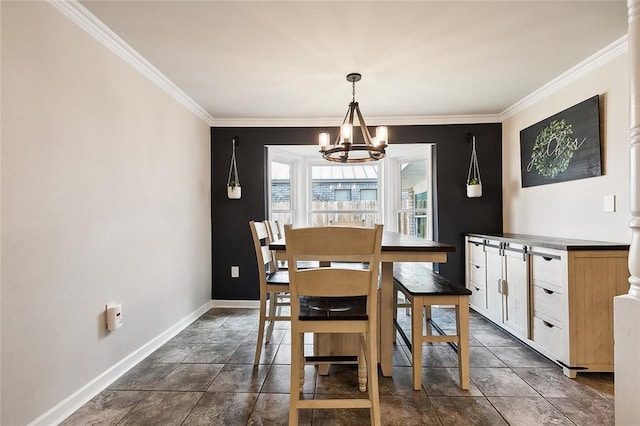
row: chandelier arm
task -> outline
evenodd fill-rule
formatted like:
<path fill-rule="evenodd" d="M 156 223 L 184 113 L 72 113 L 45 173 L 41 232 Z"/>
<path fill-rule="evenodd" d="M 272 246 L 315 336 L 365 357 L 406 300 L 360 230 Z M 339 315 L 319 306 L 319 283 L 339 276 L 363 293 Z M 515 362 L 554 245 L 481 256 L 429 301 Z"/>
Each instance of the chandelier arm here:
<path fill-rule="evenodd" d="M 355 107 L 364 141 L 367 145 L 371 146 L 373 145 L 371 139 L 371 137 L 363 117 L 359 108 L 359 104 L 355 102 Z"/>
<path fill-rule="evenodd" d="M 340 126 L 337 136 L 333 145 L 334 147 L 339 145 L 339 143 L 341 136 L 341 128 Z M 351 108 L 349 105 L 342 122 L 343 126 L 347 121 L 347 119 L 349 115 Z"/>
<path fill-rule="evenodd" d="M 358 110 L 358 103 L 356 102 L 351 102 L 349 106 L 349 124 L 353 125 L 354 112 L 357 108 Z"/>

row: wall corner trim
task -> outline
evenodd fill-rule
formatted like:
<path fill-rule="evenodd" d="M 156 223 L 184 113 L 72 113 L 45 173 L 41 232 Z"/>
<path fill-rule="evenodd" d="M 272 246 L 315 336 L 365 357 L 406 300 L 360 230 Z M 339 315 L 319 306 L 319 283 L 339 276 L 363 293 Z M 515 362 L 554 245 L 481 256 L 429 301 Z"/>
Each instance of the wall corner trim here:
<path fill-rule="evenodd" d="M 60 423 L 105 389 L 112 383 L 145 358 L 163 345 L 210 309 L 213 301 L 207 301 L 206 303 L 148 342 L 114 365 L 43 414 L 28 424 L 31 425 L 51 425 Z"/>
<path fill-rule="evenodd" d="M 161 89 L 210 126 L 214 124 L 214 118 L 175 84 L 101 21 L 87 9 L 76 0 L 47 0 L 50 4 L 61 12 L 98 41 L 155 84 Z"/>
<path fill-rule="evenodd" d="M 567 71 L 541 87 L 513 105 L 505 110 L 500 115 L 502 122 L 531 106 L 536 104 L 576 80 L 588 74 L 603 65 L 628 51 L 628 46 L 627 35 L 625 35 L 604 48 L 595 53 Z"/>

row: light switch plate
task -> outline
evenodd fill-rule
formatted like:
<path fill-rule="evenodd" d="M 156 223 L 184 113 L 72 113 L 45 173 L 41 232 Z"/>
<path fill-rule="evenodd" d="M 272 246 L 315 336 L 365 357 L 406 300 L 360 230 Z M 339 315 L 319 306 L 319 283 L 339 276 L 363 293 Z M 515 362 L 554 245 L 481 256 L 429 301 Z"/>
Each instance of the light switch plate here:
<path fill-rule="evenodd" d="M 615 212 L 615 195 L 607 195 L 605 196 L 604 197 L 603 204 L 603 208 L 604 212 Z"/>
<path fill-rule="evenodd" d="M 239 266 L 232 266 L 231 269 L 231 277 L 234 278 L 238 278 L 239 276 Z"/>

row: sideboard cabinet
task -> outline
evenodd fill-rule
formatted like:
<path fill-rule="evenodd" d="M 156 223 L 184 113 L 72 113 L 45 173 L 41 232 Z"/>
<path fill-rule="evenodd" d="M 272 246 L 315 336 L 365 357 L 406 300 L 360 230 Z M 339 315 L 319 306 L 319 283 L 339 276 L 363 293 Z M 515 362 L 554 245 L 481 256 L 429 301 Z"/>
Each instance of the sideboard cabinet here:
<path fill-rule="evenodd" d="M 467 234 L 465 242 L 466 274 L 466 286 L 471 290 L 470 307 L 561 366 L 565 375 L 574 378 L 578 372 L 596 371 L 613 372 L 613 297 L 628 292 L 628 245 L 593 241 L 563 239 L 517 234 Z"/>

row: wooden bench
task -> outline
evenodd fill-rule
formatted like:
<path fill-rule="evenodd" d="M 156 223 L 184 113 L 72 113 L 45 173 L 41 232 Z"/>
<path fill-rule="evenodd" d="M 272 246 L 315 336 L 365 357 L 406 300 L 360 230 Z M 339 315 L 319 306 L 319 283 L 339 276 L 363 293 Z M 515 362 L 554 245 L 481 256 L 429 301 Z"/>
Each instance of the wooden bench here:
<path fill-rule="evenodd" d="M 394 286 L 396 290 L 402 292 L 409 301 L 411 308 L 412 321 L 410 341 L 394 317 L 394 323 L 400 334 L 412 353 L 413 377 L 413 390 L 420 390 L 421 386 L 422 366 L 422 343 L 447 342 L 457 351 L 459 364 L 459 378 L 461 389 L 469 389 L 469 298 L 471 291 L 459 284 L 453 282 L 429 269 L 425 264 L 413 262 L 405 263 L 394 263 Z M 431 305 L 454 305 L 456 312 L 456 335 L 446 335 L 438 325 L 431 318 Z M 423 313 L 426 313 L 425 321 L 426 335 L 423 329 Z M 432 329 L 438 331 L 438 335 L 433 334 Z"/>

